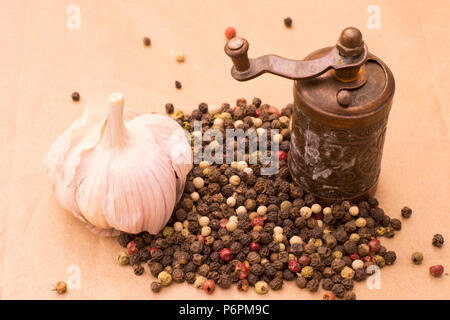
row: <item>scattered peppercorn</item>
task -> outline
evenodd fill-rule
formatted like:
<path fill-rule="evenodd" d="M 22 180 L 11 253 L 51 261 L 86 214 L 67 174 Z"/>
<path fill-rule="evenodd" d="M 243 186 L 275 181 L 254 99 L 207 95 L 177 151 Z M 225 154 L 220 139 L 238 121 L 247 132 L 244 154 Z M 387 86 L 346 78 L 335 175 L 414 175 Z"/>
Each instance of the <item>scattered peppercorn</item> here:
<path fill-rule="evenodd" d="M 176 82 L 175 80 L 175 86 L 177 89 L 181 89 L 182 87 L 182 86 L 181 82 L 177 80 Z"/>
<path fill-rule="evenodd" d="M 129 255 L 125 252 L 121 252 L 118 257 L 117 259 L 119 263 L 119 264 L 123 265 L 127 265 L 129 262 Z"/>
<path fill-rule="evenodd" d="M 141 265 L 137 264 L 136 264 L 134 265 L 133 266 L 133 270 L 135 275 L 142 275 L 144 271 L 144 269 Z"/>
<path fill-rule="evenodd" d="M 151 284 L 151 290 L 155 293 L 157 293 L 161 291 L 162 287 L 162 286 L 159 282 L 155 281 L 154 280 Z"/>
<path fill-rule="evenodd" d="M 442 247 L 444 243 L 444 239 L 442 235 L 440 234 L 435 234 L 433 237 L 432 241 L 432 245 L 436 247 L 440 248 Z"/>
<path fill-rule="evenodd" d="M 151 44 L 151 39 L 149 37 L 145 37 L 144 36 L 143 41 L 144 46 L 150 46 Z"/>
<path fill-rule="evenodd" d="M 329 292 L 327 293 L 325 293 L 322 298 L 324 299 L 322 300 L 335 300 L 335 297 L 333 293 Z"/>
<path fill-rule="evenodd" d="M 205 281 L 203 288 L 206 293 L 208 294 L 212 294 L 214 292 L 215 288 L 215 284 L 214 280 L 210 280 L 212 279 Z"/>
<path fill-rule="evenodd" d="M 169 114 L 173 114 L 174 110 L 174 105 L 171 103 L 167 103 L 165 106 L 166 113 Z"/>
<path fill-rule="evenodd" d="M 408 207 L 405 206 L 401 211 L 401 213 L 402 217 L 407 219 L 408 218 L 412 215 L 412 209 Z"/>
<path fill-rule="evenodd" d="M 235 37 L 236 33 L 236 32 L 235 28 L 231 27 L 227 27 L 225 30 L 225 35 L 227 39 L 231 39 Z"/>
<path fill-rule="evenodd" d="M 286 17 L 284 20 L 284 23 L 286 27 L 290 28 L 292 25 L 292 19 L 290 17 Z"/>
<path fill-rule="evenodd" d="M 256 293 L 263 295 L 268 293 L 269 289 L 269 287 L 265 281 L 258 281 L 257 283 L 256 281 L 255 287 Z"/>
<path fill-rule="evenodd" d="M 434 277 L 440 277 L 444 271 L 444 267 L 441 265 L 434 265 L 429 268 L 429 270 L 430 274 Z"/>
<path fill-rule="evenodd" d="M 419 252 L 414 252 L 411 257 L 412 262 L 417 265 L 420 265 L 422 263 L 423 259 L 423 254 Z"/>
<path fill-rule="evenodd" d="M 66 292 L 67 290 L 67 286 L 66 282 L 62 281 L 60 281 L 56 283 L 54 291 L 55 291 L 59 294 L 62 294 Z"/>
<path fill-rule="evenodd" d="M 71 95 L 72 100 L 76 102 L 78 102 L 80 99 L 80 94 L 77 92 L 73 92 Z"/>

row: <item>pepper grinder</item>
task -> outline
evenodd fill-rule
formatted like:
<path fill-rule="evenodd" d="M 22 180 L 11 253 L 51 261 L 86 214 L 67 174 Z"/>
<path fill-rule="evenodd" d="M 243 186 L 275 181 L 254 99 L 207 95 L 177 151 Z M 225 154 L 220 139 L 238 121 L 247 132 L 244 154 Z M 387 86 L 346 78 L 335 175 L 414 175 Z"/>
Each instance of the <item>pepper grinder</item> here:
<path fill-rule="evenodd" d="M 252 79 L 264 73 L 270 73 L 294 80 L 294 106 L 290 125 L 291 145 L 288 157 L 288 165 L 294 182 L 313 195 L 321 202 L 328 204 L 343 200 L 357 201 L 374 195 L 380 173 L 380 167 L 387 124 L 395 89 L 395 81 L 392 73 L 384 62 L 369 52 L 361 33 L 357 28 L 349 27 L 343 30 L 335 46 L 320 49 L 310 54 L 303 61 L 291 60 L 274 55 L 267 55 L 252 59 L 248 59 L 249 42 L 243 38 L 235 37 L 225 45 L 225 53 L 231 58 L 234 65 L 230 71 L 235 80 L 244 81 Z"/>

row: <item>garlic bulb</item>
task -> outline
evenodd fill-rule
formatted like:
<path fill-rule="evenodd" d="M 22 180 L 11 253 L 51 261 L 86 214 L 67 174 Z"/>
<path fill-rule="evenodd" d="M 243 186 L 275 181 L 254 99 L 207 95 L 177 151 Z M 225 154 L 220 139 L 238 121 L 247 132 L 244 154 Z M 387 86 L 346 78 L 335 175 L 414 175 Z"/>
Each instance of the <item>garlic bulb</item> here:
<path fill-rule="evenodd" d="M 109 98 L 108 115 L 98 121 L 92 115 L 90 108 L 64 132 L 59 136 L 50 149 L 44 160 L 44 168 L 50 176 L 57 199 L 63 208 L 70 211 L 78 218 L 83 221 L 92 232 L 108 236 L 115 236 L 121 231 L 132 233 L 147 231 L 152 234 L 158 233 L 168 221 L 175 205 L 182 195 L 187 174 L 192 168 L 192 152 L 183 130 L 177 122 L 168 117 L 154 114 L 139 115 L 130 109 L 124 107 L 124 99 L 121 93 L 112 93 Z"/>

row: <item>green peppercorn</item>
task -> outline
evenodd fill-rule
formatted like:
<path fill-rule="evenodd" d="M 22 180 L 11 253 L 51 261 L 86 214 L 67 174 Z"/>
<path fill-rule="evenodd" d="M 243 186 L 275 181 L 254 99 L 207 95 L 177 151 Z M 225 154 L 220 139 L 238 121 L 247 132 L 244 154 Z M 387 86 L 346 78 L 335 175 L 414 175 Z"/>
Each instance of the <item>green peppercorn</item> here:
<path fill-rule="evenodd" d="M 128 253 L 124 252 L 121 252 L 118 257 L 117 259 L 119 263 L 119 264 L 123 265 L 127 265 L 129 262 L 129 257 Z"/>
<path fill-rule="evenodd" d="M 423 259 L 423 254 L 420 252 L 414 252 L 411 257 L 411 259 L 414 264 L 419 265 L 422 263 Z"/>
<path fill-rule="evenodd" d="M 313 274 L 314 270 L 311 266 L 306 266 L 304 267 L 303 267 L 301 271 L 301 275 L 305 278 L 311 278 Z"/>
<path fill-rule="evenodd" d="M 159 273 L 157 279 L 158 277 L 158 281 L 161 285 L 166 286 L 170 285 L 172 281 L 172 277 L 171 274 L 166 271 L 163 271 Z"/>
<path fill-rule="evenodd" d="M 167 226 L 163 228 L 162 232 L 164 237 L 167 238 L 171 237 L 173 235 L 174 231 L 173 227 Z"/>
<path fill-rule="evenodd" d="M 385 260 L 382 256 L 378 255 L 375 255 L 373 258 L 373 260 L 376 264 L 378 266 L 381 268 L 385 265 Z"/>
<path fill-rule="evenodd" d="M 181 125 L 183 129 L 188 130 L 190 129 L 190 123 L 186 121 L 183 121 Z"/>
<path fill-rule="evenodd" d="M 291 202 L 286 200 L 287 201 L 283 201 L 280 206 L 280 209 L 283 210 L 288 210 L 292 208 L 292 204 Z"/>
<path fill-rule="evenodd" d="M 347 279 L 353 279 L 355 272 L 352 268 L 345 266 L 342 270 L 340 274 L 342 278 Z"/>
<path fill-rule="evenodd" d="M 181 110 L 177 110 L 173 113 L 172 118 L 176 120 L 182 119 L 184 118 L 184 114 Z"/>

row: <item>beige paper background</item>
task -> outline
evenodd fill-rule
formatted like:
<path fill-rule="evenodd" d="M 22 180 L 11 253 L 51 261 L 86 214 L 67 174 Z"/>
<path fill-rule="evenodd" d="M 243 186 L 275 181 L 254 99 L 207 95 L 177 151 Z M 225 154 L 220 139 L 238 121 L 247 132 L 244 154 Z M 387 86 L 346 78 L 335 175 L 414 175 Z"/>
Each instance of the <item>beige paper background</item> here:
<path fill-rule="evenodd" d="M 0 2 L 0 35 L 3 43 L 0 52 L 0 149 L 0 296 L 4 299 L 152 299 L 207 298 L 203 292 L 185 284 L 171 286 L 155 296 L 149 289 L 152 278 L 147 270 L 141 277 L 134 276 L 131 269 L 119 266 L 115 259 L 121 249 L 114 239 L 100 238 L 87 231 L 78 221 L 59 207 L 51 191 L 48 179 L 39 173 L 41 160 L 54 139 L 81 114 L 87 99 L 95 100 L 100 94 L 98 87 L 86 85 L 85 74 L 104 82 L 103 95 L 114 89 L 124 91 L 128 105 L 141 112 L 164 112 L 164 104 L 170 101 L 187 112 L 203 101 L 210 104 L 233 103 L 236 98 L 258 96 L 265 102 L 281 107 L 292 100 L 292 81 L 267 75 L 243 84 L 233 80 L 229 74 L 231 63 L 223 52 L 225 27 L 232 25 L 250 41 L 250 56 L 273 53 L 299 60 L 315 49 L 334 44 L 343 28 L 352 25 L 360 28 L 371 52 L 380 57 L 389 65 L 396 79 L 396 91 L 385 144 L 381 178 L 377 194 L 383 208 L 393 217 L 399 217 L 401 208 L 406 204 L 414 210 L 412 218 L 403 222 L 403 230 L 392 239 L 383 240 L 384 245 L 397 252 L 398 260 L 394 266 L 382 269 L 381 290 L 370 290 L 362 283 L 355 285 L 359 299 L 448 299 L 450 295 L 449 276 L 434 279 L 428 275 L 428 266 L 439 263 L 450 269 L 449 243 L 440 250 L 431 246 L 432 234 L 441 233 L 450 242 L 450 109 L 449 105 L 450 7 L 448 1 L 199 1 L 14 0 Z M 283 290 L 260 297 L 252 291 L 241 293 L 235 288 L 226 291 L 218 289 L 212 298 L 222 299 L 320 299 L 322 292 L 311 294 L 289 282 Z M 66 295 L 58 296 L 50 289 L 56 281 L 70 279 L 66 269 L 73 264 L 80 267 L 82 288 L 70 290 Z M 81 30 L 70 30 L 66 27 L 67 7 L 73 3 L 81 8 Z M 381 30 L 369 30 L 366 25 L 368 6 L 376 3 L 381 8 Z M 410 262 L 410 254 L 417 249 L 425 254 L 424 265 L 416 266 Z M 184 50 L 187 61 L 182 65 L 175 62 L 170 50 Z M 75 89 L 80 91 L 83 100 L 74 104 L 69 97 Z M 287 15 L 293 18 L 293 29 L 286 29 L 282 21 Z M 142 44 L 142 36 L 151 36 L 152 46 L 146 49 Z M 174 89 L 174 79 L 182 82 L 183 90 Z"/>

